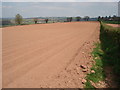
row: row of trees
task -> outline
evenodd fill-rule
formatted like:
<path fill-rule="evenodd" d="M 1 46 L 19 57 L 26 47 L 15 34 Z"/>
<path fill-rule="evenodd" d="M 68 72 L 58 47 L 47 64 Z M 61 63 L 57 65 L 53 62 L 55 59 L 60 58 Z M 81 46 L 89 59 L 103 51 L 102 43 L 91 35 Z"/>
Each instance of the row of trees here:
<path fill-rule="evenodd" d="M 111 16 L 113 17 L 109 16 L 103 17 L 100 16 L 98 17 L 98 21 L 120 21 L 120 17 L 118 17 L 115 15 Z"/>
<path fill-rule="evenodd" d="M 16 24 L 22 24 L 23 19 L 21 15 L 19 14 L 18 14 L 15 16 L 15 20 Z M 34 18 L 33 20 L 36 25 L 38 22 L 38 18 Z M 47 23 L 48 23 L 48 19 L 43 20 Z"/>
<path fill-rule="evenodd" d="M 85 20 L 83 21 L 87 21 L 91 18 L 88 16 L 85 16 L 83 19 Z M 74 19 L 72 17 L 68 17 L 67 20 L 67 22 L 70 22 Z M 79 16 L 77 16 L 76 19 L 76 21 L 80 21 L 82 18 Z"/>
<path fill-rule="evenodd" d="M 18 13 L 15 17 L 15 20 L 16 24 L 22 24 L 23 19 L 21 15 L 19 14 Z M 73 19 L 73 17 L 67 17 L 66 21 L 67 19 L 67 22 L 71 22 Z M 37 24 L 39 19 L 38 18 L 34 18 L 33 20 L 35 24 Z M 85 16 L 83 19 L 86 21 L 90 20 L 89 19 L 89 16 Z M 77 16 L 76 19 L 76 21 L 80 21 L 82 18 L 79 16 Z M 44 19 L 45 22 L 48 23 L 49 19 Z"/>
<path fill-rule="evenodd" d="M 38 22 L 38 18 L 34 18 L 33 20 L 36 25 Z M 48 19 L 43 20 L 47 23 L 48 23 Z"/>

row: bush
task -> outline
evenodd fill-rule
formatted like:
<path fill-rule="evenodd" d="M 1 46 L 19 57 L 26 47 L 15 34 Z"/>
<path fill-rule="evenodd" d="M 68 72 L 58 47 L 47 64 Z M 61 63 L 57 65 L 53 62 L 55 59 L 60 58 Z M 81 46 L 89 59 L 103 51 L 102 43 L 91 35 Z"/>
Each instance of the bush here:
<path fill-rule="evenodd" d="M 101 21 L 100 35 L 100 39 L 101 43 L 97 43 L 95 46 L 97 47 L 95 48 L 94 48 L 92 53 L 93 57 L 93 60 L 95 60 L 95 65 L 94 63 L 91 69 L 92 70 L 93 70 L 97 73 L 91 73 L 86 76 L 87 82 L 85 84 L 85 88 L 93 88 L 93 89 L 96 87 L 92 86 L 92 85 L 90 81 L 95 82 L 93 83 L 98 83 L 100 81 L 105 80 L 106 75 L 105 74 L 104 68 L 107 66 L 109 66 L 113 67 L 113 70 L 117 77 L 117 78 L 114 79 L 118 82 L 118 85 L 116 86 L 120 87 L 120 65 L 119 67 L 120 63 L 120 28 L 116 28 L 109 26 L 102 22 Z"/>
<path fill-rule="evenodd" d="M 120 65 L 119 67 L 120 63 L 120 28 L 118 28 L 106 25 L 105 23 L 101 22 L 100 38 L 101 43 L 101 47 L 104 53 L 102 57 L 102 59 L 103 59 L 105 63 L 103 64 L 107 64 L 113 66 L 114 73 L 119 76 L 120 76 Z M 118 78 L 120 84 L 120 79 L 118 76 Z"/>

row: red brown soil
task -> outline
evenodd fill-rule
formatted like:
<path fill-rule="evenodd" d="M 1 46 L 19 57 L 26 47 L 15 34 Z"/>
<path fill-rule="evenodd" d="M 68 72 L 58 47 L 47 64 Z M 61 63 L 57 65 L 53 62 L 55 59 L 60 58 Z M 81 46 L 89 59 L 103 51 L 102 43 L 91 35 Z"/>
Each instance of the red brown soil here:
<path fill-rule="evenodd" d="M 2 29 L 3 40 L 2 45 L 3 43 L 2 53 L 3 53 L 2 57 L 3 73 L 3 78 L 2 76 L 3 81 L 2 83 L 3 88 L 56 88 L 82 88 L 83 86 L 81 82 L 82 78 L 84 78 L 86 74 L 81 70 L 80 66 L 81 64 L 89 66 L 91 66 L 92 60 L 91 62 L 92 57 L 91 57 L 90 53 L 93 47 L 93 43 L 98 39 L 99 30 L 99 26 L 100 26 L 98 22 L 74 22 L 70 23 L 63 23 L 45 24 L 27 25 L 23 26 L 19 26 L 7 27 Z"/>
<path fill-rule="evenodd" d="M 120 27 L 120 24 L 106 24 L 113 27 Z"/>

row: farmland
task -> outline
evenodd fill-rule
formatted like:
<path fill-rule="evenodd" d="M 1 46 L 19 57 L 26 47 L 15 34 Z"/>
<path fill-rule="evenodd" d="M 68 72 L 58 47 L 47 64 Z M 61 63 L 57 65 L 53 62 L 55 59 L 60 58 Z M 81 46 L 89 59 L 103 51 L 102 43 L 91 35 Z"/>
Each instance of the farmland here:
<path fill-rule="evenodd" d="M 92 0 L 88 2 L 90 0 L 85 0 L 85 2 L 78 2 L 81 0 L 76 0 L 76 2 L 71 2 L 72 0 L 68 0 L 69 2 L 58 0 L 58 2 L 51 0 L 56 2 L 48 2 L 47 0 L 40 2 L 27 2 L 17 2 L 13 0 L 11 0 L 16 2 L 2 2 L 1 8 L 2 10 L 2 17 L 0 18 L 1 40 L 1 58 L 2 64 L 1 68 L 2 76 L 1 78 L 3 90 L 6 90 L 6 88 L 14 88 L 18 89 L 27 88 L 49 88 L 47 89 L 54 88 L 68 89 L 70 88 L 77 89 L 81 88 L 85 89 L 90 88 L 94 89 L 99 88 L 116 88 L 120 87 L 120 61 L 120 25 L 119 6 L 120 2 L 108 2 L 108 0 L 103 0 L 106 2 L 97 2 L 97 0 L 93 4 Z M 10 1 L 6 0 L 4 1 Z M 116 1 L 112 0 L 110 1 Z"/>
<path fill-rule="evenodd" d="M 41 24 L 45 24 L 45 22 L 46 24 L 45 19 L 48 19 L 48 23 L 52 23 L 63 22 L 67 22 L 67 17 L 32 17 L 30 18 L 23 18 L 21 26 L 22 25 L 28 25 L 35 24 L 34 19 L 35 18 L 39 19 L 38 20 L 38 22 L 36 23 Z M 0 23 L 1 27 L 2 27 L 14 26 L 19 25 L 15 23 L 15 18 L 2 18 L 1 20 L 0 18 Z M 89 21 L 97 21 L 97 18 L 90 18 Z M 72 22 L 75 22 L 76 21 L 76 17 L 72 17 Z M 84 21 L 83 17 L 80 21 Z"/>
<path fill-rule="evenodd" d="M 70 22 L 68 23 L 63 23 L 45 24 L 41 24 L 29 25 L 19 26 L 7 27 L 3 28 L 2 33 L 3 31 L 3 88 L 23 88 L 27 87 L 31 88 L 36 88 L 45 87 L 43 88 L 52 87 L 70 87 L 72 88 L 83 87 L 81 81 L 84 76 L 85 78 L 84 72 L 83 72 L 79 70 L 79 74 L 78 75 L 78 70 L 74 70 L 75 67 L 79 69 L 79 65 L 81 64 L 85 64 L 91 60 L 82 55 L 83 50 L 87 53 L 89 49 L 85 49 L 90 45 L 85 44 L 86 42 L 88 43 L 92 42 L 89 40 L 93 40 L 93 36 L 96 36 L 100 26 L 98 22 Z M 82 50 L 83 46 L 86 48 Z M 70 83 L 65 83 L 68 82 Z"/>

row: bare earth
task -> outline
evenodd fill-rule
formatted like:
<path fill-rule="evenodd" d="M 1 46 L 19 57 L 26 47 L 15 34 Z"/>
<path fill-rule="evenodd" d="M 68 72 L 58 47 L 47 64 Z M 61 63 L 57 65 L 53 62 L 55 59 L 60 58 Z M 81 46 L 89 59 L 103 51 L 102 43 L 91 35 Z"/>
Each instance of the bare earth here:
<path fill-rule="evenodd" d="M 87 64 L 91 65 L 90 61 L 91 57 L 89 54 L 92 48 L 93 43 L 98 37 L 99 26 L 100 26 L 98 22 L 73 22 L 71 23 L 64 23 L 44 24 L 30 25 L 20 26 L 16 26 L 3 28 L 2 33 L 3 37 L 3 46 L 2 51 L 3 55 L 2 59 L 3 71 L 3 83 L 3 88 L 42 88 L 40 87 L 47 88 L 68 88 L 66 87 L 73 88 L 82 88 L 83 86 L 81 82 L 82 78 L 84 78 L 86 74 L 82 72 L 79 66 L 79 65 L 83 64 Z"/>
<path fill-rule="evenodd" d="M 120 24 L 106 24 L 113 27 L 120 27 Z"/>

